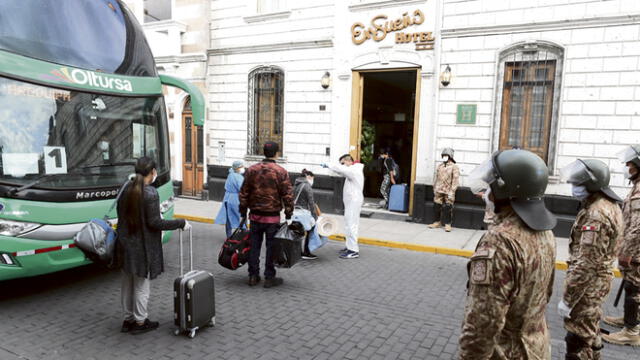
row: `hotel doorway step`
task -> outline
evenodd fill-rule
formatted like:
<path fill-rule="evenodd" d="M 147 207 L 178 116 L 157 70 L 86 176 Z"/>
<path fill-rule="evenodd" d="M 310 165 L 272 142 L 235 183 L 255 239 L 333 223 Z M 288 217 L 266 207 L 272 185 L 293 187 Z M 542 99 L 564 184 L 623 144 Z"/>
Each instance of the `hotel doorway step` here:
<path fill-rule="evenodd" d="M 379 154 L 387 148 L 399 169 L 397 184 L 407 184 L 406 190 L 412 193 L 415 176 L 415 164 L 417 121 L 418 108 L 416 102 L 416 91 L 419 87 L 419 69 L 413 69 L 407 70 L 355 72 L 354 80 L 359 82 L 355 94 L 360 105 L 357 109 L 356 117 L 351 120 L 357 123 L 353 124 L 358 130 L 356 142 L 358 155 L 361 162 L 365 164 L 365 208 L 374 211 L 385 210 L 382 206 L 384 202 L 381 187 L 385 170 L 385 165 Z M 411 207 L 407 204 L 408 213 Z"/>

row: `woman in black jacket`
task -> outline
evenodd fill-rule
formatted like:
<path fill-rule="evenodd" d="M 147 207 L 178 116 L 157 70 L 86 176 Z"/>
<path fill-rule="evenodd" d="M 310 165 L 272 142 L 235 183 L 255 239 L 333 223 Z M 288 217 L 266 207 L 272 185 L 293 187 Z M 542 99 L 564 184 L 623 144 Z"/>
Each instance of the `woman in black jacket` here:
<path fill-rule="evenodd" d="M 124 321 L 121 331 L 137 334 L 158 328 L 158 322 L 148 320 L 147 306 L 149 296 L 150 280 L 155 278 L 164 271 L 162 241 L 162 231 L 166 230 L 187 229 L 191 226 L 184 220 L 163 220 L 160 214 L 159 196 L 155 187 L 151 186 L 157 176 L 156 164 L 151 158 L 143 157 L 137 160 L 135 168 L 135 176 L 124 189 L 117 206 L 118 220 L 118 243 L 122 264 L 123 275 L 121 299 L 124 312 Z"/>
<path fill-rule="evenodd" d="M 312 188 L 314 180 L 314 175 L 310 170 L 303 169 L 300 177 L 296 179 L 293 193 L 296 195 L 294 207 L 308 210 L 316 221 L 320 213 L 319 209 L 315 202 Z M 313 254 L 309 251 L 309 243 L 311 231 L 308 231 L 304 241 L 304 248 L 302 258 L 309 260 L 317 259 L 317 256 Z"/>

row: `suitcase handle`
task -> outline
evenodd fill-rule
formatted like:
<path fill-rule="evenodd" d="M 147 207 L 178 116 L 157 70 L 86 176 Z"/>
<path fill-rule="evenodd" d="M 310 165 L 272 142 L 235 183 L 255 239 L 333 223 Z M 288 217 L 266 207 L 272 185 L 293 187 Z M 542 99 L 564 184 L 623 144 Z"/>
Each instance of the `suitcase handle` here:
<path fill-rule="evenodd" d="M 183 256 L 183 231 L 185 230 L 179 229 L 179 242 L 180 264 L 180 274 L 182 277 L 184 273 Z M 190 267 L 190 271 L 194 270 L 193 269 L 193 253 L 192 232 L 192 228 L 188 230 L 189 234 L 189 253 L 190 262 L 189 260 Z"/>

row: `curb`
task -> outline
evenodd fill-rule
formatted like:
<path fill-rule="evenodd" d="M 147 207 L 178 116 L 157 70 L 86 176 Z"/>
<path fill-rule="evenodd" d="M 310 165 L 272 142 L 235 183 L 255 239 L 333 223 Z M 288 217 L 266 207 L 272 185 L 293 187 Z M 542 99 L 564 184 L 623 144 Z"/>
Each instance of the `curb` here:
<path fill-rule="evenodd" d="M 359 237 L 358 239 L 358 243 L 368 245 L 391 248 L 401 249 L 413 251 L 438 254 L 443 255 L 456 256 L 469 258 L 473 255 L 474 251 L 468 250 L 434 246 L 406 243 L 389 241 L 371 238 Z M 214 219 L 203 217 L 175 214 L 174 217 L 184 219 L 189 221 L 206 223 L 210 224 L 214 224 Z M 564 261 L 556 261 L 555 266 L 556 270 L 567 270 L 569 265 Z M 344 242 L 346 237 L 342 235 L 331 235 L 328 239 Z M 615 277 L 619 278 L 623 277 L 619 269 L 614 269 L 614 273 Z"/>

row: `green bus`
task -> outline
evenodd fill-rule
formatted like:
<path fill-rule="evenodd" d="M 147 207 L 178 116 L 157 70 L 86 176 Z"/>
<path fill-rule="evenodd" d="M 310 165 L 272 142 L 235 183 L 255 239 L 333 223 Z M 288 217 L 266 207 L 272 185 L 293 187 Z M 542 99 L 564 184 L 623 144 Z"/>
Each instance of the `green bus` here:
<path fill-rule="evenodd" d="M 173 190 L 170 173 L 167 114 L 163 96 L 163 84 L 178 87 L 189 93 L 195 125 L 202 125 L 204 120 L 204 98 L 196 87 L 179 79 L 158 74 L 152 54 L 141 27 L 129 9 L 120 0 L 1 0 L 0 5 L 0 280 L 39 275 L 71 268 L 91 263 L 74 245 L 73 237 L 89 219 L 103 217 L 113 202 L 121 186 L 133 172 L 136 159 L 142 156 L 152 156 L 158 165 L 158 178 L 154 184 L 160 193 L 161 211 L 165 219 L 173 216 Z M 165 232 L 163 241 L 168 241 L 170 234 Z M 114 211 L 108 215 L 112 220 L 117 216 Z"/>

